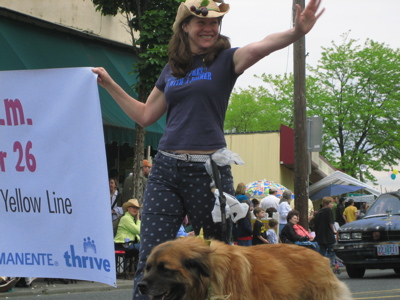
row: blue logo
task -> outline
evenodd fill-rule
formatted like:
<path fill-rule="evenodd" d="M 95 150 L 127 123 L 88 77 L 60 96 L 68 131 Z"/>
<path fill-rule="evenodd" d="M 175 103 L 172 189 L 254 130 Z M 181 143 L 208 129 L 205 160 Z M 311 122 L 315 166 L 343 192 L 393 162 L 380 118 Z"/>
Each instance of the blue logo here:
<path fill-rule="evenodd" d="M 92 269 L 103 270 L 110 273 L 110 264 L 109 260 L 89 255 L 98 253 L 97 252 L 95 241 L 88 237 L 83 239 L 83 252 L 87 255 L 78 255 L 79 252 L 76 252 L 74 245 L 70 245 L 69 251 L 64 252 L 63 256 L 65 260 L 65 263 L 67 267 L 88 269 Z"/>
<path fill-rule="evenodd" d="M 0 265 L 5 265 L 24 266 L 22 265 L 31 266 L 29 265 L 36 266 L 53 266 L 57 264 L 53 260 L 53 255 L 50 253 L 44 253 L 22 252 L 14 253 L 0 252 Z"/>

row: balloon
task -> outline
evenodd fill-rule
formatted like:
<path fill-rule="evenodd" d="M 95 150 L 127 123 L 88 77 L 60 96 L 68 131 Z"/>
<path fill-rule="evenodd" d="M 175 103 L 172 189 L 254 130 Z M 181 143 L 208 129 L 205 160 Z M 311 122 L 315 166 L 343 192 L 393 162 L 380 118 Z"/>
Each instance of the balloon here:
<path fill-rule="evenodd" d="M 396 179 L 396 174 L 391 174 L 391 178 L 392 180 Z"/>
<path fill-rule="evenodd" d="M 393 169 L 393 173 L 396 175 L 398 175 L 399 171 L 397 169 Z"/>

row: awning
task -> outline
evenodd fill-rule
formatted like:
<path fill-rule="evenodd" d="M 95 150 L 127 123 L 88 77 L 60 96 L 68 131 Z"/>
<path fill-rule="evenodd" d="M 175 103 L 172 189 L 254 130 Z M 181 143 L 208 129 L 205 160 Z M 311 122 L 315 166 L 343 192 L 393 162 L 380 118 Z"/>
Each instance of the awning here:
<path fill-rule="evenodd" d="M 136 76 L 131 74 L 133 65 L 137 60 L 132 47 L 118 43 L 42 20 L 0 7 L 0 71 L 11 70 L 82 67 L 102 66 L 124 90 L 129 92 L 134 97 L 138 96 L 131 90 L 131 85 L 136 82 Z M 101 87 L 99 88 L 105 140 L 107 144 L 116 141 L 120 144 L 128 143 L 133 147 L 135 139 L 135 122 L 128 117 L 105 90 Z M 158 143 L 165 129 L 165 117 L 146 129 L 145 147 L 149 145 L 154 149 L 158 148 Z"/>
<path fill-rule="evenodd" d="M 312 200 L 316 200 L 321 199 L 328 196 L 337 196 L 342 194 L 346 194 L 351 192 L 360 190 L 365 188 L 365 186 L 344 185 L 338 184 L 328 184 L 330 185 L 326 186 L 315 193 L 314 192 L 310 198 Z"/>
<path fill-rule="evenodd" d="M 332 184 L 361 186 L 364 188 L 363 189 L 376 196 L 380 196 L 381 192 L 377 190 L 370 186 L 369 186 L 353 177 L 344 173 L 340 171 L 335 171 L 335 172 L 319 181 L 313 184 L 309 187 L 309 192 L 310 196 L 314 195 L 319 191 L 328 186 Z"/>

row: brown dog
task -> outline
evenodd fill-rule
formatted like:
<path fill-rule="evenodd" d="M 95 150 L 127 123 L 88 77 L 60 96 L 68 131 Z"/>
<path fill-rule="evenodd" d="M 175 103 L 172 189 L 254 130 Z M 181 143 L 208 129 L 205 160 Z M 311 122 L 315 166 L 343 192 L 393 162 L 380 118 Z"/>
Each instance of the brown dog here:
<path fill-rule="evenodd" d="M 205 241 L 199 238 L 189 237 L 178 239 L 161 244 L 154 248 L 147 261 L 144 277 L 138 284 L 139 291 L 155 299 L 172 300 L 203 300 L 207 299 L 258 300 L 270 299 L 279 300 L 348 300 L 353 299 L 349 290 L 346 285 L 337 279 L 329 265 L 329 260 L 323 257 L 315 251 L 300 246 L 284 244 L 262 245 L 250 247 L 230 246 L 218 241 L 212 241 L 210 246 L 206 245 Z"/>

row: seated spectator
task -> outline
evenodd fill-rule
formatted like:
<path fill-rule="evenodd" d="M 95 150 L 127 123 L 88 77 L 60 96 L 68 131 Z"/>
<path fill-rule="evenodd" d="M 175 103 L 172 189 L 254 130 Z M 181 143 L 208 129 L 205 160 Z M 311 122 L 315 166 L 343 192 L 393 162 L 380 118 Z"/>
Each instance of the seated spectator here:
<path fill-rule="evenodd" d="M 311 246 L 315 250 L 319 249 L 318 243 L 313 241 L 315 239 L 300 225 L 298 225 L 299 219 L 299 211 L 293 210 L 288 213 L 287 218 L 287 224 L 283 228 L 280 234 L 281 241 L 284 243 L 289 243 L 301 245 L 307 245 Z"/>
<path fill-rule="evenodd" d="M 141 223 L 139 213 L 140 205 L 137 199 L 131 199 L 124 203 L 122 207 L 124 212 L 125 212 L 118 225 L 117 233 L 114 239 L 114 243 L 121 245 L 125 248 L 129 250 L 135 249 L 139 250 L 140 244 L 140 227 Z"/>

